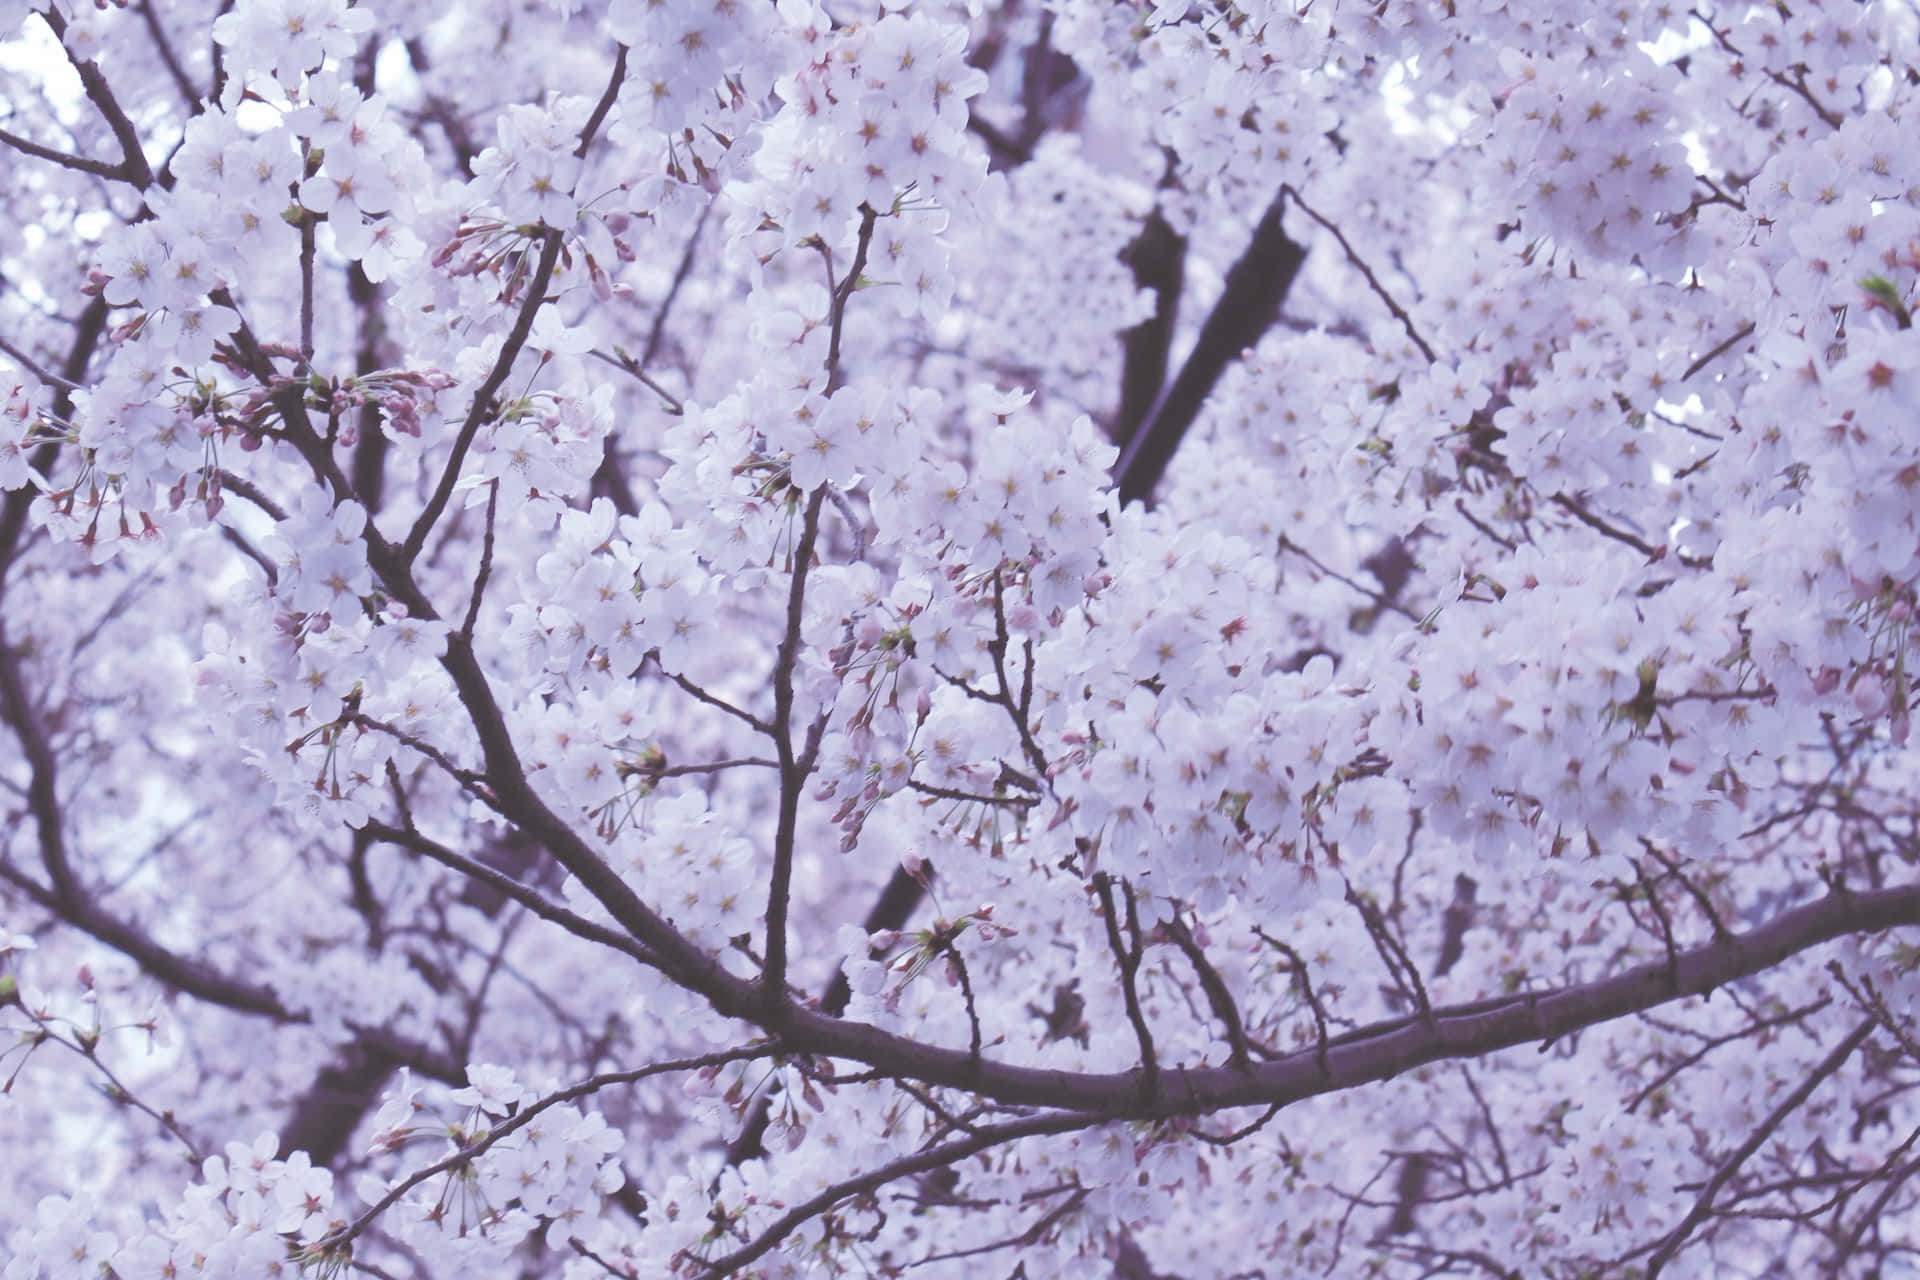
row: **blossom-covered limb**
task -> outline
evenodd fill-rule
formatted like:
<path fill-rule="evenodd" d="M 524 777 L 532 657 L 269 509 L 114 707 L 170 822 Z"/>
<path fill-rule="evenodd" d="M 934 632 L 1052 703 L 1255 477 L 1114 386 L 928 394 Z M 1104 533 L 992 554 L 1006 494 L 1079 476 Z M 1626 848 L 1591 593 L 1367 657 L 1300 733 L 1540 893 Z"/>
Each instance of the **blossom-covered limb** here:
<path fill-rule="evenodd" d="M 711 1071 L 733 1062 L 750 1061 L 776 1056 L 782 1051 L 777 1043 L 762 1043 L 689 1058 L 651 1063 L 641 1068 L 601 1073 L 524 1103 L 479 1136 L 447 1156 L 396 1181 L 383 1195 L 353 1220 L 319 1239 L 313 1247 L 317 1253 L 324 1254 L 345 1250 L 409 1192 L 436 1177 L 467 1166 L 553 1108 L 619 1085 L 628 1085 L 662 1075 Z"/>
<path fill-rule="evenodd" d="M 1646 1266 L 1649 1277 L 1657 1276 L 1672 1259 L 1691 1233 L 1713 1211 L 1713 1201 L 1720 1188 L 1737 1172 L 1744 1161 L 1758 1151 L 1784 1120 L 1810 1096 L 1820 1083 L 1838 1071 L 1876 1029 L 1878 1021 L 1870 1018 L 1862 1022 L 1821 1061 L 1716 1168 L 1685 1217 L 1658 1245 L 1649 1256 Z"/>
<path fill-rule="evenodd" d="M 902 1178 L 950 1166 L 973 1154 L 1028 1137 L 1069 1132 L 1099 1123 L 1098 1117 L 1075 1112 L 1045 1114 L 992 1126 L 983 1126 L 963 1138 L 910 1155 L 833 1185 L 787 1211 L 743 1247 L 717 1259 L 699 1260 L 703 1276 L 714 1278 L 737 1274 L 808 1222 L 850 1198 L 867 1194 Z"/>
<path fill-rule="evenodd" d="M 1284 196 L 1335 237 L 1350 263 L 1362 274 L 1371 290 L 1401 324 L 1410 339 L 1431 364 L 1439 357 L 1417 330 L 1411 317 L 1404 308 L 1380 282 L 1370 266 L 1355 250 L 1342 230 L 1334 223 L 1306 202 L 1299 192 L 1287 183 L 1281 188 Z"/>

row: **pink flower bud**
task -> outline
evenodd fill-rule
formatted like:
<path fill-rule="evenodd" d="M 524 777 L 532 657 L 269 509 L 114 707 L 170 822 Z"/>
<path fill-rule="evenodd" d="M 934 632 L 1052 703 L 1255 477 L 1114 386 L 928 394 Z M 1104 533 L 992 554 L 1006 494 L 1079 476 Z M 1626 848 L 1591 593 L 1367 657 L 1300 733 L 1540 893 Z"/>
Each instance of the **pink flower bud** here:
<path fill-rule="evenodd" d="M 1853 688 L 1852 702 L 1863 719 L 1873 719 L 1885 712 L 1888 702 L 1884 681 L 1876 674 L 1867 674 Z"/>

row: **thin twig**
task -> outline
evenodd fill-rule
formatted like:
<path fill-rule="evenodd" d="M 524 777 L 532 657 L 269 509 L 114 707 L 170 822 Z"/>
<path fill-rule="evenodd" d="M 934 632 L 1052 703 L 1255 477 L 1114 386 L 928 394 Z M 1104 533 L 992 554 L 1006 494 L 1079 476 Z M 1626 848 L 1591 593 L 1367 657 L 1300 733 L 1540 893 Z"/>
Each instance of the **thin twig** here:
<path fill-rule="evenodd" d="M 444 846 L 415 829 L 374 821 L 362 828 L 370 839 L 410 850 L 490 888 L 526 908 L 531 913 L 580 938 L 606 946 L 651 967 L 657 967 L 656 959 L 643 945 L 613 929 L 602 926 L 548 900 L 512 876 Z"/>
<path fill-rule="evenodd" d="M 22 350 L 4 338 L 0 338 L 0 349 L 15 360 L 21 367 L 49 388 L 68 391 L 83 390 L 82 385 L 44 369 Z M 4 140 L 4 131 L 0 131 L 0 140 Z"/>
<path fill-rule="evenodd" d="M 458 482 L 464 461 L 482 424 L 495 412 L 494 400 L 530 336 L 537 313 L 547 300 L 546 294 L 563 247 L 564 235 L 560 229 L 550 228 L 543 233 L 540 258 L 513 327 L 505 338 L 491 371 L 476 392 L 467 415 L 455 437 L 450 457 L 440 480 L 399 550 L 403 564 L 417 559 L 431 531 L 445 509 Z M 627 48 L 621 45 L 608 84 L 582 132 L 575 154 L 583 157 L 616 98 L 626 75 Z"/>
<path fill-rule="evenodd" d="M 136 7 L 149 31 L 154 46 L 190 113 L 194 115 L 202 114 L 205 108 L 200 94 L 187 75 L 161 24 L 152 0 L 140 0 Z"/>
<path fill-rule="evenodd" d="M 645 371 L 641 364 L 617 350 L 613 355 L 595 348 L 587 352 L 589 356 L 619 369 L 634 378 L 660 398 L 666 411 L 673 416 L 684 415 L 684 405 L 680 399 L 668 391 L 655 379 Z"/>
<path fill-rule="evenodd" d="M 1636 1092 L 1627 1102 L 1623 1110 L 1629 1114 L 1687 1068 L 1698 1063 L 1715 1049 L 1742 1039 L 1795 1022 L 1822 1010 L 1832 1003 L 1832 997 L 1823 996 L 1813 1002 L 1771 1017 L 1758 1020 L 1733 1032 L 1711 1037 L 1699 1048 L 1685 1055 Z"/>
<path fill-rule="evenodd" d="M 1214 1016 L 1222 1022 L 1230 1048 L 1229 1064 L 1244 1069 L 1250 1066 L 1250 1049 L 1243 1022 L 1231 993 L 1184 921 L 1176 913 L 1165 925 L 1168 934 L 1185 955 L 1195 970 Z"/>
<path fill-rule="evenodd" d="M 1660 550 L 1631 532 L 1621 529 L 1589 511 L 1579 502 L 1563 493 L 1557 493 L 1552 498 L 1553 502 L 1582 522 L 1607 537 L 1630 547 L 1651 560 L 1660 558 Z"/>
<path fill-rule="evenodd" d="M 795 550 L 788 596 L 786 626 L 776 654 L 772 679 L 775 705 L 772 731 L 781 772 L 779 804 L 765 916 L 766 956 L 762 979 L 763 995 L 770 1007 L 786 1001 L 787 924 L 794 853 L 797 839 L 799 803 L 813 763 L 810 750 L 795 751 L 792 720 L 795 680 L 802 637 L 806 579 L 815 549 L 826 488 L 823 484 L 808 497 Z"/>
<path fill-rule="evenodd" d="M 1283 185 L 1281 190 L 1294 204 L 1335 237 L 1345 253 L 1349 262 L 1363 275 L 1372 291 L 1388 308 L 1430 364 L 1438 361 L 1435 352 L 1419 334 L 1410 316 L 1377 279 L 1370 267 L 1354 249 L 1339 227 L 1306 203 L 1297 190 L 1290 185 Z"/>
<path fill-rule="evenodd" d="M 964 1138 L 902 1158 L 864 1174 L 835 1183 L 780 1216 L 745 1247 L 715 1260 L 689 1260 L 705 1267 L 707 1280 L 733 1274 L 758 1260 L 799 1227 L 851 1196 L 865 1194 L 898 1179 L 955 1164 L 976 1153 L 1027 1137 L 1069 1132 L 1101 1123 L 1104 1117 L 1078 1112 L 1056 1112 L 977 1130 Z"/>
<path fill-rule="evenodd" d="M 1647 1261 L 1647 1280 L 1654 1280 L 1688 1237 L 1710 1214 L 1714 1197 L 1747 1159 L 1757 1152 L 1792 1112 L 1802 1105 L 1820 1083 L 1840 1069 L 1878 1025 L 1877 1019 L 1869 1018 L 1861 1023 L 1789 1094 L 1762 1120 L 1739 1147 L 1721 1162 L 1702 1189 L 1694 1204 L 1682 1220 L 1664 1239 Z"/>
<path fill-rule="evenodd" d="M 1387 609 L 1415 622 L 1420 621 L 1420 616 L 1402 604 L 1381 592 L 1374 590 L 1328 566 L 1309 551 L 1282 533 L 1278 544 L 1280 550 L 1298 555 L 1323 574 L 1349 587 L 1373 601 L 1376 607 Z"/>
<path fill-rule="evenodd" d="M 466 614 L 459 632 L 470 641 L 474 634 L 484 594 L 491 572 L 495 545 L 496 519 L 499 482 L 497 478 L 488 481 L 489 494 L 485 516 L 482 556 Z"/>
<path fill-rule="evenodd" d="M 0 142 L 25 154 L 48 161 L 65 168 L 114 181 L 128 181 L 123 165 L 110 163 L 68 153 L 37 143 L 4 129 L 0 129 Z"/>
<path fill-rule="evenodd" d="M 1157 1103 L 1159 1068 L 1153 1038 L 1139 998 L 1137 979 L 1144 948 L 1134 896 L 1130 885 L 1120 882 L 1126 909 L 1126 936 L 1123 940 L 1113 892 L 1114 879 L 1104 871 L 1094 876 L 1093 885 L 1099 897 L 1110 948 L 1120 971 L 1126 1011 L 1140 1049 L 1141 1096 L 1144 1105 L 1150 1108 Z"/>
<path fill-rule="evenodd" d="M 1678 950 L 1671 921 L 1658 894 L 1657 887 L 1638 863 L 1633 863 L 1634 870 L 1658 924 L 1662 938 L 1671 980 L 1677 985 L 1678 965 Z"/>
<path fill-rule="evenodd" d="M 1703 369 L 1708 364 L 1740 342 L 1753 335 L 1757 326 L 1752 322 L 1748 322 L 1730 336 L 1696 359 L 1684 372 L 1681 377 L 1682 382 L 1688 380 Z"/>
<path fill-rule="evenodd" d="M 708 692 L 682 675 L 668 672 L 668 678 L 685 692 L 699 701 L 741 721 L 759 733 L 770 737 L 774 735 L 774 727 L 751 713 Z"/>
<path fill-rule="evenodd" d="M 863 203 L 854 259 L 847 273 L 832 291 L 829 316 L 830 329 L 829 348 L 826 363 L 829 391 L 833 389 L 838 378 L 845 307 L 852 294 L 860 286 L 878 214 L 869 206 Z"/>
<path fill-rule="evenodd" d="M 310 1248 L 317 1255 L 340 1253 L 413 1188 L 441 1174 L 467 1167 L 490 1149 L 555 1106 L 571 1102 L 616 1085 L 629 1084 L 663 1074 L 700 1071 L 734 1062 L 774 1056 L 781 1050 L 775 1041 L 688 1058 L 651 1064 L 646 1067 L 596 1075 L 530 1103 L 486 1132 L 483 1136 L 438 1161 L 400 1180 L 350 1223 L 316 1241 Z"/>

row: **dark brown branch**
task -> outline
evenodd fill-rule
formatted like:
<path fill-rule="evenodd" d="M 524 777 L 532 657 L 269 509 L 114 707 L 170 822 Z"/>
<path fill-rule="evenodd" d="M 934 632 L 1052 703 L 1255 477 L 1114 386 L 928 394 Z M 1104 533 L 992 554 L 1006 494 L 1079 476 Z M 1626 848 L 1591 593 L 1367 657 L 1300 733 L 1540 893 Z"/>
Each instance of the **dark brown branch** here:
<path fill-rule="evenodd" d="M 400 549 L 403 560 L 409 563 L 417 559 L 430 533 L 444 511 L 459 480 L 463 463 L 482 425 L 498 411 L 494 401 L 530 335 L 538 311 L 546 301 L 546 292 L 561 252 L 564 237 L 559 230 L 549 229 L 544 233 L 541 254 L 516 321 L 502 345 L 491 371 L 475 394 L 468 413 L 456 435 L 443 475 Z"/>
<path fill-rule="evenodd" d="M 1130 268 L 1137 286 L 1154 294 L 1154 315 L 1123 333 L 1123 363 L 1120 400 L 1109 436 L 1123 450 L 1143 424 L 1165 386 L 1180 295 L 1183 288 L 1187 244 L 1157 208 L 1150 213 L 1135 238 L 1122 253 L 1121 260 Z"/>
<path fill-rule="evenodd" d="M 96 62 L 78 60 L 68 50 L 68 59 L 79 76 L 85 92 L 109 127 L 122 151 L 122 162 L 114 171 L 104 176 L 127 182 L 142 191 L 154 184 L 154 179 L 135 127 L 120 105 Z M 63 45 L 68 22 L 57 9 L 51 7 L 37 11 Z"/>
<path fill-rule="evenodd" d="M 978 804 L 996 807 L 1012 807 L 1025 809 L 1039 803 L 1039 797 L 1027 795 L 991 795 L 974 793 L 924 783 L 910 779 L 906 785 L 907 790 L 934 799 L 944 799 L 965 804 Z"/>
<path fill-rule="evenodd" d="M 1752 336 L 1756 330 L 1755 323 L 1749 322 L 1692 362 L 1682 375 L 1681 382 L 1686 381 L 1701 371 L 1704 367 L 1742 341 Z"/>
<path fill-rule="evenodd" d="M 1435 977 L 1445 976 L 1464 954 L 1464 939 L 1476 915 L 1477 881 L 1464 874 L 1456 874 L 1452 899 L 1442 914 L 1442 942 L 1433 973 Z"/>
<path fill-rule="evenodd" d="M 560 229 L 550 228 L 544 233 L 540 257 L 519 313 L 485 381 L 476 392 L 466 419 L 457 433 L 446 468 L 431 497 L 414 524 L 399 552 L 407 564 L 417 559 L 431 531 L 445 509 L 458 482 L 464 460 L 482 424 L 496 412 L 494 400 L 529 338 L 537 313 L 546 301 L 546 293 L 563 247 L 564 235 Z M 620 45 L 608 85 L 583 131 L 575 155 L 584 156 L 624 82 L 628 49 Z"/>
<path fill-rule="evenodd" d="M 987 648 L 993 661 L 998 691 L 997 696 L 977 695 L 1006 709 L 1020 740 L 1024 754 L 1040 779 L 1048 777 L 1049 764 L 1033 733 L 1028 717 L 1033 669 L 1031 644 L 1027 650 L 1021 693 L 1016 698 L 1007 672 L 1006 657 L 1011 641 L 1004 600 L 1005 585 L 1003 575 L 997 567 L 993 574 L 995 633 Z"/>
<path fill-rule="evenodd" d="M 668 290 L 656 310 L 650 323 L 647 340 L 637 364 L 642 370 L 650 367 L 664 339 L 666 326 L 671 312 L 695 265 L 699 243 L 714 206 L 710 202 L 704 206 L 684 247 Z"/>
<path fill-rule="evenodd" d="M 795 751 L 792 717 L 795 681 L 804 612 L 805 584 L 817 541 L 826 488 L 824 484 L 808 497 L 793 558 L 785 631 L 777 651 L 772 677 L 775 707 L 772 729 L 780 770 L 780 794 L 765 920 L 766 931 L 763 982 L 765 998 L 771 1006 L 786 1002 L 787 926 L 792 869 L 798 826 L 798 810 L 813 763 L 811 749 Z"/>
<path fill-rule="evenodd" d="M 486 508 L 481 562 L 476 575 L 473 589 L 461 627 L 461 633 L 471 641 L 477 625 L 486 587 L 491 575 L 495 543 L 499 482 L 497 478 L 488 483 L 488 499 Z"/>
<path fill-rule="evenodd" d="M 1121 503 L 1151 502 L 1151 494 L 1223 371 L 1270 328 L 1305 258 L 1305 250 L 1287 237 L 1281 224 L 1285 196 L 1276 196 L 1257 224 L 1248 247 L 1227 273 L 1222 295 L 1204 323 L 1198 339 L 1175 380 L 1142 427 L 1130 441 L 1113 471 Z"/>
<path fill-rule="evenodd" d="M 1557 493 L 1552 498 L 1554 503 L 1583 523 L 1605 536 L 1635 550 L 1650 560 L 1659 559 L 1660 550 L 1631 532 L 1621 529 L 1589 511 L 1584 505 L 1563 493 Z"/>
<path fill-rule="evenodd" d="M 363 380 L 387 364 L 388 332 L 382 289 L 368 278 L 359 260 L 347 265 L 347 293 L 357 317 L 358 329 L 355 357 L 355 374 Z M 359 409 L 358 438 L 353 450 L 352 473 L 354 493 L 370 518 L 382 509 L 388 441 L 382 427 L 383 414 L 380 396 L 368 394 Z M 354 60 L 354 81 L 364 97 L 373 98 L 376 89 L 375 46 L 368 44 Z"/>
<path fill-rule="evenodd" d="M 679 400 L 669 394 L 647 373 L 663 341 L 669 316 L 696 262 L 698 245 L 712 210 L 711 202 L 704 207 L 684 248 L 668 291 L 656 309 L 650 325 L 646 342 L 638 358 L 615 361 L 618 366 L 626 369 L 665 402 L 671 412 L 678 414 L 683 408 Z M 620 514 L 635 514 L 639 506 L 620 460 L 617 429 L 609 431 L 603 445 L 602 460 L 592 479 L 591 497 L 609 497 Z M 603 359 L 609 358 L 596 351 L 595 355 Z"/>
<path fill-rule="evenodd" d="M 617 44 L 615 63 L 602 94 L 582 129 L 580 138 L 574 152 L 575 157 L 584 159 L 617 99 L 625 80 L 629 50 L 625 44 Z"/>
<path fill-rule="evenodd" d="M 969 1057 L 976 1062 L 980 1060 L 982 1049 L 982 1030 L 974 990 L 964 960 L 953 941 L 949 940 L 945 945 L 945 958 L 951 967 L 961 991 L 970 1029 Z"/>
<path fill-rule="evenodd" d="M 1313 1052 L 1317 1069 L 1323 1078 L 1331 1075 L 1328 1059 L 1331 1043 L 1328 1014 L 1313 987 L 1306 962 L 1295 948 L 1270 936 L 1257 925 L 1254 930 L 1255 935 L 1288 958 L 1290 965 L 1289 971 L 1311 1013 L 1315 1025 L 1316 1043 Z"/>
<path fill-rule="evenodd" d="M 1716 940 L 1724 939 L 1730 932 L 1705 891 L 1683 872 L 1677 860 L 1663 852 L 1651 841 L 1643 837 L 1640 842 L 1642 846 L 1685 890 L 1708 920 Z"/>
<path fill-rule="evenodd" d="M 1124 939 L 1113 893 L 1114 879 L 1103 871 L 1094 877 L 1093 886 L 1099 898 L 1109 944 L 1119 970 L 1126 1011 L 1140 1049 L 1139 1099 L 1149 1110 L 1155 1106 L 1159 1092 L 1159 1067 L 1151 1030 L 1146 1021 L 1138 991 L 1138 974 L 1144 950 L 1136 903 L 1131 886 L 1121 880 L 1120 886 L 1126 909 Z"/>
<path fill-rule="evenodd" d="M 1221 1021 L 1230 1049 L 1229 1064 L 1242 1069 L 1250 1067 L 1250 1048 L 1242 1019 L 1230 991 L 1185 922 L 1175 915 L 1166 924 L 1167 933 L 1186 956 L 1196 973 L 1214 1016 Z"/>
<path fill-rule="evenodd" d="M 773 1029 L 798 1052 L 863 1061 L 927 1083 L 963 1087 L 1007 1105 L 1058 1106 L 1138 1118 L 1198 1113 L 1232 1107 L 1286 1103 L 1397 1076 L 1428 1062 L 1479 1057 L 1517 1045 L 1543 1042 L 1692 995 L 1699 995 L 1773 967 L 1792 956 L 1842 936 L 1920 925 L 1920 884 L 1867 892 L 1835 891 L 1811 904 L 1788 910 L 1749 932 L 1680 953 L 1671 972 L 1664 960 L 1600 979 L 1549 990 L 1435 1008 L 1430 1018 L 1397 1017 L 1330 1038 L 1324 1052 L 1312 1047 L 1256 1066 L 1251 1073 L 1204 1067 L 1182 1069 L 1155 1105 L 1142 1108 L 1138 1074 L 1065 1074 L 986 1061 L 971 1083 L 966 1052 L 923 1045 L 872 1028 L 837 1021 L 797 1007 L 786 1011 Z M 732 1009 L 758 1003 L 743 989 Z"/>
<path fill-rule="evenodd" d="M 1665 953 L 1670 967 L 1677 963 L 1678 953 L 1671 920 L 1659 896 L 1657 887 L 1639 864 L 1634 863 L 1634 870 L 1659 928 Z"/>
<path fill-rule="evenodd" d="M 39 143 L 0 128 L 0 142 L 24 154 L 53 163 L 61 167 L 115 181 L 128 180 L 122 164 L 111 163 L 69 153 Z"/>
<path fill-rule="evenodd" d="M 70 392 L 84 389 L 79 384 L 43 368 L 25 352 L 4 338 L 0 336 L 0 349 L 44 385 L 51 389 Z"/>
<path fill-rule="evenodd" d="M 471 769 L 463 768 L 433 744 L 389 722 L 353 710 L 342 715 L 342 722 L 385 734 L 425 757 L 470 795 L 484 803 L 492 804 L 480 775 Z"/>
<path fill-rule="evenodd" d="M 161 24 L 152 0 L 140 0 L 136 6 L 151 36 L 153 45 L 189 112 L 195 116 L 204 112 L 204 102 L 198 90 L 190 80 Z"/>
<path fill-rule="evenodd" d="M 1402 941 L 1393 933 L 1392 928 L 1376 905 L 1350 886 L 1345 899 L 1358 911 L 1367 930 L 1400 995 L 1412 1002 L 1423 1018 L 1431 1014 L 1431 1004 L 1418 970 Z"/>
<path fill-rule="evenodd" d="M 761 734 L 770 737 L 774 735 L 773 727 L 753 714 L 708 692 L 681 675 L 671 673 L 668 678 L 690 696 L 700 702 L 735 718 Z"/>
<path fill-rule="evenodd" d="M 832 289 L 829 316 L 829 348 L 826 360 L 829 391 L 836 387 L 840 374 L 839 366 L 844 325 L 845 308 L 853 292 L 860 287 L 878 214 L 871 207 L 862 205 L 854 259 L 847 273 Z"/>
<path fill-rule="evenodd" d="M 1376 591 L 1348 576 L 1328 566 L 1312 553 L 1282 533 L 1278 544 L 1280 551 L 1298 555 L 1326 576 L 1345 585 L 1374 602 L 1377 609 L 1389 610 L 1415 622 L 1420 621 L 1420 616 L 1395 600 L 1393 591 Z M 1404 575 L 1400 582 L 1404 586 Z"/>
<path fill-rule="evenodd" d="M 237 494 L 277 522 L 287 519 L 287 513 L 281 505 L 248 479 L 225 469 L 215 473 L 221 490 Z"/>

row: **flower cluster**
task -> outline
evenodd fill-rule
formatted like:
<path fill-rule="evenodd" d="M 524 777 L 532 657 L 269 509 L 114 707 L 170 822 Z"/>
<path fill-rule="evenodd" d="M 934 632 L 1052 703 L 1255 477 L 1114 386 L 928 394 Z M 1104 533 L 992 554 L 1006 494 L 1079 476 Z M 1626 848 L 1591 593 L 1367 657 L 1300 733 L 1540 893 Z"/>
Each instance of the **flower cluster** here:
<path fill-rule="evenodd" d="M 812 60 L 774 86 L 784 106 L 766 125 L 755 162 L 757 179 L 734 196 L 735 240 L 765 260 L 775 251 L 815 243 L 838 254 L 848 251 L 863 215 L 885 219 L 885 228 L 874 231 L 864 281 L 882 287 L 900 313 L 935 318 L 945 311 L 954 289 L 948 252 L 939 238 L 953 216 L 966 212 L 978 198 L 985 176 L 983 151 L 966 135 L 967 100 L 985 88 L 985 77 L 965 61 L 965 31 L 922 13 L 891 13 L 817 40 Z"/>
<path fill-rule="evenodd" d="M 277 1135 L 267 1131 L 248 1143 L 228 1142 L 223 1156 L 212 1156 L 202 1164 L 202 1180 L 189 1188 L 186 1199 L 163 1220 L 122 1236 L 99 1226 L 107 1216 L 94 1198 L 82 1196 L 48 1196 L 36 1207 L 33 1226 L 16 1232 L 9 1243 L 11 1257 L 2 1275 L 8 1280 L 46 1280 L 83 1273 L 125 1276 L 185 1274 L 190 1268 L 207 1275 L 273 1275 L 286 1267 L 289 1255 L 336 1223 L 332 1173 L 314 1166 L 303 1151 L 279 1160 Z"/>
<path fill-rule="evenodd" d="M 6 1189 L 4 1280 L 88 1275 L 913 1273 L 1422 1275 L 1461 1266 L 1563 1280 L 1654 1267 L 1884 1273 L 1911 1249 L 1915 982 L 1913 670 L 1920 657 L 1920 196 L 1913 0 L 1571 8 L 1554 0 L 1186 5 L 469 0 L 457 13 L 354 0 L 238 0 L 219 16 L 50 4 L 0 44 L 10 75 L 0 254 L 0 795 Z M 1178 438 L 1143 505 L 1116 499 L 1116 461 Z M 100 999 L 99 948 L 121 952 L 130 1017 Z M 1303 252 L 1298 270 L 1266 270 L 1276 228 Z"/>
<path fill-rule="evenodd" d="M 1492 142 L 1501 172 L 1510 175 L 1540 229 L 1594 254 L 1625 256 L 1647 249 L 1663 235 L 1662 222 L 1686 208 L 1695 177 L 1666 105 L 1679 73 L 1643 57 L 1612 62 L 1604 78 L 1562 61 L 1513 58 L 1506 69 L 1514 84 L 1500 110 Z"/>
<path fill-rule="evenodd" d="M 404 1198 L 385 1219 L 388 1230 L 424 1256 L 454 1259 L 466 1267 L 500 1266 L 531 1237 L 539 1236 L 547 1249 L 566 1250 L 570 1239 L 590 1231 L 603 1198 L 619 1189 L 625 1179 L 617 1156 L 625 1142 L 601 1117 L 522 1085 L 510 1069 L 476 1063 L 468 1067 L 469 1085 L 451 1092 L 446 1101 L 465 1111 L 458 1121 L 433 1118 L 433 1108 L 419 1100 L 420 1087 L 403 1074 L 374 1117 L 370 1152 L 376 1156 L 405 1151 L 419 1158 L 422 1148 L 442 1143 L 445 1159 L 423 1171 L 436 1175 L 396 1174 L 389 1181 L 369 1172 L 356 1182 L 355 1193 L 368 1204 L 389 1202 L 397 1189 Z M 323 1238 L 313 1242 L 317 1262 L 345 1255 L 342 1244 Z"/>

